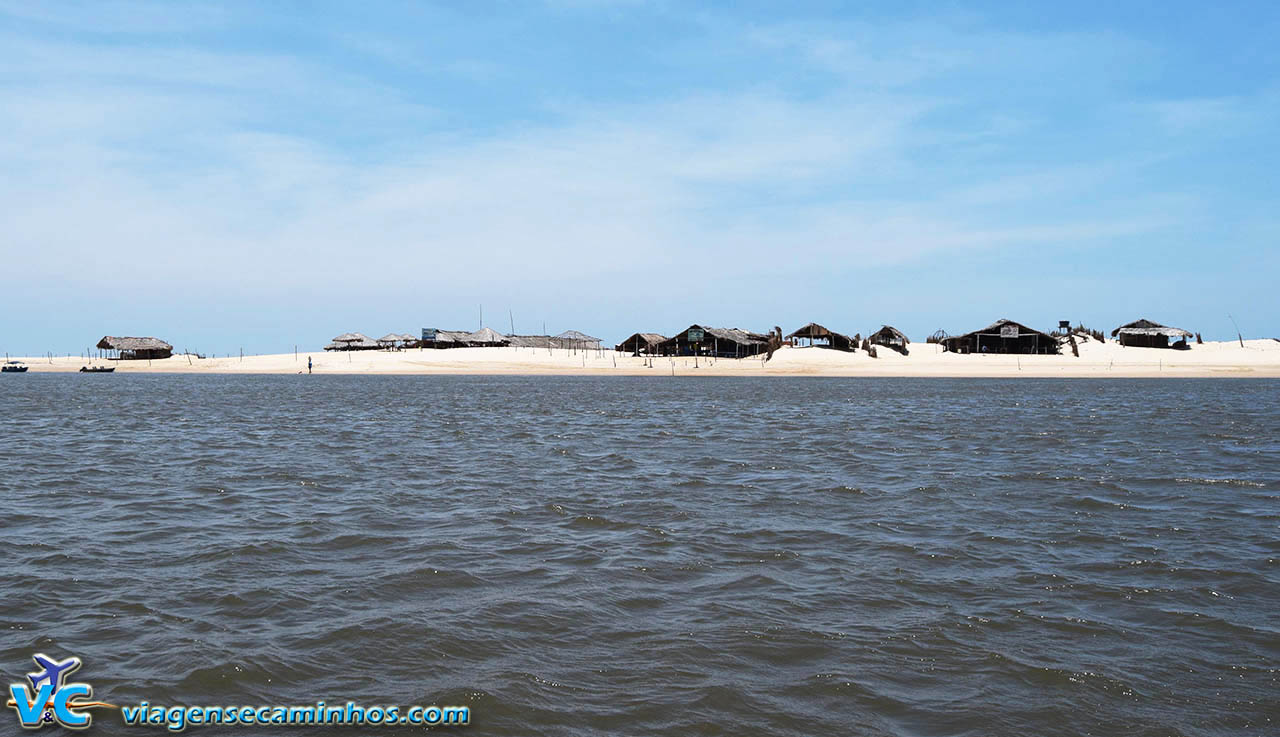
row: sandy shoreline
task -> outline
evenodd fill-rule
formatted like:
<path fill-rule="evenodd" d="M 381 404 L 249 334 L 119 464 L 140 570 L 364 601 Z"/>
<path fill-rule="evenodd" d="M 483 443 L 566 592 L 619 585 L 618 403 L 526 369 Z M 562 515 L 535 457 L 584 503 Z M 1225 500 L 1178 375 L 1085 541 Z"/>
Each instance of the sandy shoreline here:
<path fill-rule="evenodd" d="M 881 347 L 877 359 L 860 351 L 851 354 L 822 348 L 784 347 L 768 363 L 759 359 L 653 358 L 651 368 L 648 360 L 610 350 L 591 352 L 521 348 L 472 348 L 429 350 L 294 353 L 213 358 L 180 356 L 154 361 L 92 361 L 93 365 L 113 365 L 121 373 L 279 374 L 307 373 L 307 358 L 312 360 L 314 374 L 392 374 L 660 376 L 733 376 L 1040 377 L 1084 378 L 1229 377 L 1280 378 L 1280 341 L 1264 339 L 1239 342 L 1208 342 L 1184 351 L 1123 347 L 1115 343 L 1085 343 L 1078 358 L 1068 353 L 1056 356 L 966 355 L 943 353 L 937 345 L 912 343 L 908 357 Z M 32 373 L 75 372 L 90 362 L 80 357 L 22 357 Z"/>

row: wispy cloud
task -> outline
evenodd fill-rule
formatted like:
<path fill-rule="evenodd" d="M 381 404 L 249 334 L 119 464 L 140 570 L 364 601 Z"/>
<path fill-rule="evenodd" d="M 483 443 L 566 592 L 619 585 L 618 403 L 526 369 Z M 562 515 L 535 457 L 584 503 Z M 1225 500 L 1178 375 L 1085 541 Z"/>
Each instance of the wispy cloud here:
<path fill-rule="evenodd" d="M 0 6 L 20 23 L 59 26 L 57 34 L 0 28 L 0 166 L 0 216 L 6 224 L 6 262 L 29 282 L 80 287 L 140 280 L 204 293 L 230 284 L 262 301 L 274 290 L 371 290 L 390 273 L 400 285 L 425 280 L 441 299 L 488 290 L 511 293 L 531 281 L 550 286 L 633 280 L 654 291 L 688 292 L 675 274 L 713 274 L 756 290 L 767 284 L 774 303 L 806 298 L 801 281 L 776 279 L 821 265 L 831 273 L 1013 252 L 1052 263 L 1048 255 L 1176 232 L 1201 210 L 1174 182 L 1144 190 L 1152 150 L 1134 150 L 1108 137 L 1118 114 L 1137 127 L 1156 117 L 1167 135 L 1184 136 L 1252 114 L 1249 101 L 1238 98 L 1158 98 L 1126 107 L 1100 92 L 1129 84 L 1114 64 L 1142 71 L 1157 51 L 1116 33 L 1037 33 L 923 22 L 805 24 L 725 21 L 707 41 L 703 63 L 750 49 L 751 70 L 716 84 L 683 82 L 657 92 L 520 97 L 528 73 L 492 50 L 434 56 L 427 43 L 348 28 L 311 29 L 332 45 L 323 53 L 200 41 L 200 33 L 244 22 L 217 10 L 175 14 L 163 8 L 105 8 L 95 29 L 69 11 Z M 394 76 L 341 60 L 339 48 L 396 68 Z M 150 36 L 103 39 L 100 31 L 112 28 Z M 1054 88 L 1075 106 L 1053 107 Z M 434 87 L 440 77 L 465 87 Z M 1046 89 L 1026 92 L 1039 76 Z"/>

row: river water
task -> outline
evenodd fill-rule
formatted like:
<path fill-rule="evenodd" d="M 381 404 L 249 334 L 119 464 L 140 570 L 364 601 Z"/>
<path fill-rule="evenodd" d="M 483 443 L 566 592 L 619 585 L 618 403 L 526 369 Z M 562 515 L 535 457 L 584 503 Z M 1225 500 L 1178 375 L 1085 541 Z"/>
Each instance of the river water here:
<path fill-rule="evenodd" d="M 84 659 L 77 679 L 110 703 L 239 705 L 329 703 L 468 705 L 472 723 L 458 733 L 493 735 L 1194 735 L 1277 734 L 1280 707 L 1280 382 L 1248 380 L 1017 380 L 25 375 L 0 379 L 5 435 L 1 452 L 0 670 L 15 684 L 33 669 L 32 653 Z M 411 734 L 423 728 L 291 728 L 289 734 Z M 278 734 L 280 729 L 206 726 L 199 733 Z M 94 729 L 120 730 L 118 716 L 99 711 Z"/>

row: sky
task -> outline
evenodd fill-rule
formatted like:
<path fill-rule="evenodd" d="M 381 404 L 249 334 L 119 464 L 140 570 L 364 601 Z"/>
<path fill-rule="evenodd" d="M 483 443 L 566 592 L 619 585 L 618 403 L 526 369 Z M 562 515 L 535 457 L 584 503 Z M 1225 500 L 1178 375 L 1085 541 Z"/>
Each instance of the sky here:
<path fill-rule="evenodd" d="M 893 324 L 918 341 L 939 329 L 958 334 L 1006 317 L 1046 330 L 1062 319 L 1104 330 L 1143 317 L 1221 338 L 1280 336 L 1280 197 L 1280 4 L 1177 2 L 687 2 L 586 0 L 336 3 L 0 2 L 0 350 L 16 355 L 80 353 L 106 335 L 155 335 L 182 349 L 217 354 L 317 350 L 336 334 L 479 328 L 526 334 L 577 329 L 613 342 L 638 331 L 672 334 L 692 324 L 790 331 L 812 320 L 853 335 Z"/>

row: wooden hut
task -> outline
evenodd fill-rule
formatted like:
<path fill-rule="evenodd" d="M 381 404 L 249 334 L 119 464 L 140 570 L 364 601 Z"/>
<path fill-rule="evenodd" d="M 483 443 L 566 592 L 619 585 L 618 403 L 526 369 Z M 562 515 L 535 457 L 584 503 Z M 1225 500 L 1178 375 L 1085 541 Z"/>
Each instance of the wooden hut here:
<path fill-rule="evenodd" d="M 768 350 L 768 336 L 735 328 L 712 328 L 695 324 L 658 345 L 659 355 L 692 356 L 715 356 L 733 358 L 757 355 Z"/>
<path fill-rule="evenodd" d="M 810 346 L 826 347 L 844 351 L 854 351 L 857 347 L 852 337 L 831 331 L 823 326 L 816 323 L 810 323 L 785 337 L 792 340 L 794 345 L 798 345 L 800 340 L 807 340 Z"/>
<path fill-rule="evenodd" d="M 110 352 L 109 356 L 116 359 L 125 360 L 165 359 L 172 355 L 172 345 L 153 337 L 126 337 L 104 336 L 95 347 Z"/>
<path fill-rule="evenodd" d="M 636 333 L 615 346 L 616 351 L 628 353 L 635 355 L 652 355 L 658 353 L 658 348 L 668 337 L 655 333 Z"/>
<path fill-rule="evenodd" d="M 886 347 L 896 351 L 904 355 L 908 355 L 908 350 L 907 346 L 910 341 L 902 332 L 892 326 L 884 325 L 877 331 L 868 336 L 868 341 L 872 344 Z"/>
<path fill-rule="evenodd" d="M 946 350 L 957 353 L 1026 354 L 1059 354 L 1059 341 L 1052 336 L 1007 319 L 1001 319 L 989 326 L 966 334 L 943 338 L 942 343 Z"/>
<path fill-rule="evenodd" d="M 1166 326 L 1145 319 L 1141 319 L 1119 327 L 1112 331 L 1111 336 L 1117 339 L 1122 346 L 1156 348 L 1188 348 L 1186 339 L 1193 336 L 1191 332 L 1178 328 Z M 1170 345 L 1170 338 L 1180 338 L 1178 342 Z"/>
<path fill-rule="evenodd" d="M 404 340 L 404 336 L 400 334 L 390 333 L 376 340 L 380 348 L 387 350 L 394 350 L 403 347 Z"/>

